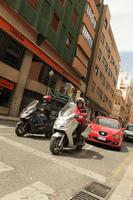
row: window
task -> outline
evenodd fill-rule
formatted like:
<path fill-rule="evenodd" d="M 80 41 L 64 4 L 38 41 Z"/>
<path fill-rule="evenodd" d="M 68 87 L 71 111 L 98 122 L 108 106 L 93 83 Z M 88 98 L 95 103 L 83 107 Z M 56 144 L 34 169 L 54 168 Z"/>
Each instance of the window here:
<path fill-rule="evenodd" d="M 104 86 L 105 84 L 105 79 L 104 75 L 100 72 L 99 76 L 101 81 Z"/>
<path fill-rule="evenodd" d="M 54 12 L 51 24 L 51 26 L 56 33 L 58 30 L 59 22 L 59 18 L 55 12 Z"/>
<path fill-rule="evenodd" d="M 35 9 L 38 5 L 39 0 L 27 0 L 28 3 L 31 7 Z"/>
<path fill-rule="evenodd" d="M 104 46 L 105 37 L 103 33 L 101 35 L 101 42 Z"/>
<path fill-rule="evenodd" d="M 100 61 L 102 54 L 102 52 L 100 48 L 98 50 L 98 58 Z"/>
<path fill-rule="evenodd" d="M 110 71 L 110 67 L 108 71 L 108 75 L 111 79 L 113 75 L 111 69 Z"/>
<path fill-rule="evenodd" d="M 91 8 L 89 4 L 86 2 L 86 4 L 85 11 L 94 29 L 96 28 L 96 20 Z"/>
<path fill-rule="evenodd" d="M 110 86 L 107 80 L 106 82 L 106 89 L 110 90 Z"/>
<path fill-rule="evenodd" d="M 109 107 L 112 108 L 112 103 L 109 99 Z"/>
<path fill-rule="evenodd" d="M 64 4 L 64 0 L 60 0 L 61 4 L 63 5 Z"/>
<path fill-rule="evenodd" d="M 77 12 L 74 8 L 72 15 L 72 23 L 75 24 L 76 24 L 78 16 Z"/>
<path fill-rule="evenodd" d="M 110 48 L 109 47 L 107 43 L 107 41 L 105 47 L 106 49 L 108 58 L 110 58 L 111 54 Z"/>
<path fill-rule="evenodd" d="M 22 46 L 14 40 L 9 37 L 4 33 L 2 37 L 2 35 L 1 34 L 0 43 L 0 49 L 2 49 L 2 51 L 0 51 L 0 60 L 1 60 L 7 64 L 13 67 L 13 68 L 20 69 L 21 64 L 23 57 L 24 53 L 24 49 L 25 50 L 23 46 Z M 1 33 L 2 33 L 4 32 L 0 32 Z"/>
<path fill-rule="evenodd" d="M 102 91 L 98 86 L 97 89 L 96 93 L 99 98 L 102 99 L 103 93 Z"/>
<path fill-rule="evenodd" d="M 114 92 L 112 88 L 111 87 L 111 91 L 110 89 L 112 97 L 114 96 Z"/>
<path fill-rule="evenodd" d="M 95 69 L 95 74 L 97 77 L 99 69 L 99 68 L 96 64 Z"/>
<path fill-rule="evenodd" d="M 12 95 L 12 90 L 13 92 L 14 86 L 15 84 L 12 82 L 1 77 L 0 78 L 0 106 L 8 107 L 9 105 L 10 99 Z"/>
<path fill-rule="evenodd" d="M 108 23 L 107 18 L 105 18 L 104 22 L 104 26 L 106 30 L 107 29 Z"/>
<path fill-rule="evenodd" d="M 91 85 L 91 91 L 94 92 L 95 91 L 96 83 L 93 81 Z"/>
<path fill-rule="evenodd" d="M 113 56 L 111 56 L 111 60 L 110 62 L 114 67 L 115 64 Z"/>
<path fill-rule="evenodd" d="M 70 33 L 68 33 L 68 36 L 66 40 L 66 45 L 69 49 L 70 48 L 72 41 L 73 38 L 72 37 Z"/>
<path fill-rule="evenodd" d="M 120 125 L 118 120 L 113 119 L 109 118 L 102 118 L 98 117 L 100 118 L 96 118 L 94 122 L 94 123 L 99 124 L 102 126 L 103 126 L 116 129 L 120 129 Z"/>
<path fill-rule="evenodd" d="M 93 41 L 85 25 L 83 25 L 82 32 L 82 34 L 84 38 L 87 42 L 90 48 L 92 48 Z"/>
<path fill-rule="evenodd" d="M 105 95 L 104 94 L 103 101 L 103 102 L 108 103 L 108 97 Z"/>
<path fill-rule="evenodd" d="M 102 62 L 106 72 L 107 72 L 108 68 L 108 65 L 106 60 L 104 56 L 103 57 Z"/>

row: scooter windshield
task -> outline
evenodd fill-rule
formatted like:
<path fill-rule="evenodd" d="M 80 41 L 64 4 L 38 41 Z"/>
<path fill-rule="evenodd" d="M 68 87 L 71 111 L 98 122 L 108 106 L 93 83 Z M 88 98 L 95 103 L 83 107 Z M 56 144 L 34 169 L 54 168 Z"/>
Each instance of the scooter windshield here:
<path fill-rule="evenodd" d="M 31 102 L 27 107 L 23 109 L 23 112 L 28 112 L 33 110 L 33 112 L 36 108 L 36 104 L 37 105 L 39 101 L 37 100 L 35 100 Z"/>
<path fill-rule="evenodd" d="M 60 112 L 60 116 L 65 117 L 72 115 L 73 115 L 76 108 L 76 104 L 72 102 L 71 102 L 69 103 L 68 103 L 62 108 Z"/>

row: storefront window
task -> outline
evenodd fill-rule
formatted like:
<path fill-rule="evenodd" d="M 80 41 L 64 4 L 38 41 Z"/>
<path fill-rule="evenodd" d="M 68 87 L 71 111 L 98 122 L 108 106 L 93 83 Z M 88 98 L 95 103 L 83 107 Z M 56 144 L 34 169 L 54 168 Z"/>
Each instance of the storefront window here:
<path fill-rule="evenodd" d="M 5 79 L 1 77 L 0 78 L 0 106 L 9 107 L 9 104 L 10 100 L 14 87 L 14 83 L 12 83 L 12 82 Z"/>
<path fill-rule="evenodd" d="M 10 38 L 7 34 L 0 31 L 0 49 L 2 49 L 2 51 L 0 51 L 0 60 L 17 69 L 19 69 L 23 58 L 24 51 L 24 47 L 22 46 L 14 40 Z"/>

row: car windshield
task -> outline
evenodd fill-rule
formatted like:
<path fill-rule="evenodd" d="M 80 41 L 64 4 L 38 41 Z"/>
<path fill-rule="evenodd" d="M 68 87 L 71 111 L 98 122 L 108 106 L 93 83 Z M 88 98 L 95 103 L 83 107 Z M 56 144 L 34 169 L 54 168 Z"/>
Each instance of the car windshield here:
<path fill-rule="evenodd" d="M 94 123 L 99 124 L 99 125 L 111 128 L 118 129 L 120 128 L 119 122 L 117 120 L 105 118 L 96 118 L 94 121 Z"/>
<path fill-rule="evenodd" d="M 133 131 L 133 125 L 127 125 L 127 130 Z"/>
<path fill-rule="evenodd" d="M 73 114 L 75 110 L 76 106 L 76 104 L 72 102 L 70 103 L 68 103 L 61 109 L 60 114 L 62 117 L 66 117 Z"/>

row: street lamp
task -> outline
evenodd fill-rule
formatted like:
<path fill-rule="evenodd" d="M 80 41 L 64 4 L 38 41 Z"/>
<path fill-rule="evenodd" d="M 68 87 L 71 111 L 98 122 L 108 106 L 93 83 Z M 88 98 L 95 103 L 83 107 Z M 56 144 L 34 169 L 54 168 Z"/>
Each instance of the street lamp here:
<path fill-rule="evenodd" d="M 50 86 L 52 78 L 54 75 L 54 71 L 52 70 L 50 70 L 49 73 L 48 85 L 46 94 L 48 95 L 50 90 Z"/>

